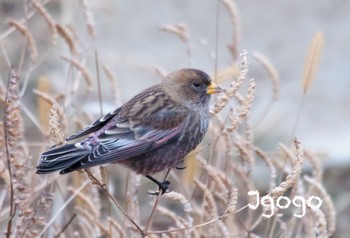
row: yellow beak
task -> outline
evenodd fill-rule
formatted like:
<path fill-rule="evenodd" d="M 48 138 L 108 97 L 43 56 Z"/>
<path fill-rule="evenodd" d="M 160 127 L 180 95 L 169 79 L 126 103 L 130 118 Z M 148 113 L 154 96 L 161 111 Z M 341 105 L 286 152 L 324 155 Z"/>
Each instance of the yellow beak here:
<path fill-rule="evenodd" d="M 211 82 L 209 86 L 207 88 L 207 94 L 213 94 L 218 93 L 223 91 L 223 89 L 213 82 Z"/>

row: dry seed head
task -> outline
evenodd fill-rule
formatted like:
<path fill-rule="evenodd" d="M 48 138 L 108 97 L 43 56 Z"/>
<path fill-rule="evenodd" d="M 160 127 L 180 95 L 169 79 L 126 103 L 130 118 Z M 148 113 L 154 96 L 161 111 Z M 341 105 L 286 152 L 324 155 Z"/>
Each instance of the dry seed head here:
<path fill-rule="evenodd" d="M 25 39 L 26 39 L 28 44 L 28 48 L 30 53 L 31 60 L 35 61 L 37 59 L 38 55 L 38 53 L 36 45 L 33 37 L 28 28 L 21 23 L 12 19 L 10 19 L 9 21 L 8 19 L 8 24 L 13 27 L 20 32 Z"/>
<path fill-rule="evenodd" d="M 56 44 L 57 36 L 57 30 L 56 25 L 52 17 L 48 12 L 43 6 L 41 3 L 36 0 L 30 0 L 33 6 L 36 10 L 45 20 L 51 32 L 51 37 L 52 41 L 51 43 L 55 45 Z"/>
<path fill-rule="evenodd" d="M 53 104 L 50 111 L 49 128 L 51 138 L 55 143 L 60 145 L 64 143 L 65 139 L 63 138 L 65 138 L 60 125 L 60 118 L 58 114 L 58 108 L 56 104 Z"/>
<path fill-rule="evenodd" d="M 226 89 L 224 94 L 219 97 L 218 98 L 215 103 L 214 107 L 209 111 L 212 116 L 215 115 L 221 111 L 235 95 L 242 84 L 245 80 L 248 73 L 248 68 L 247 51 L 243 50 L 240 56 L 241 56 L 240 72 L 237 78 L 233 81 L 228 89 Z"/>
<path fill-rule="evenodd" d="M 307 177 L 309 176 L 304 176 L 304 180 L 308 183 L 313 186 L 320 195 L 322 199 L 322 207 L 325 213 L 327 219 L 328 231 L 328 235 L 331 236 L 335 232 L 336 228 L 336 211 L 332 200 L 330 196 L 327 192 L 324 187 L 320 182 L 313 178 Z"/>
<path fill-rule="evenodd" d="M 237 188 L 233 188 L 231 194 L 227 208 L 226 212 L 229 213 L 233 213 L 236 209 L 237 202 L 238 198 L 238 190 Z"/>
<path fill-rule="evenodd" d="M 209 190 L 208 187 L 197 179 L 194 179 L 194 182 L 196 185 L 204 194 L 203 208 L 202 210 L 204 213 L 205 218 L 210 219 L 214 219 L 217 215 L 218 212 L 214 197 L 212 193 L 213 192 Z"/>
<path fill-rule="evenodd" d="M 268 73 L 272 82 L 273 90 L 273 100 L 277 100 L 279 92 L 279 83 L 280 85 L 279 79 L 279 75 L 277 70 L 271 62 L 263 55 L 257 52 L 253 52 L 253 56 L 265 69 Z"/>
<path fill-rule="evenodd" d="M 293 166 L 291 173 L 287 176 L 285 181 L 281 182 L 279 186 L 275 188 L 271 191 L 271 196 L 275 199 L 282 195 L 291 187 L 296 183 L 302 170 L 304 158 L 303 155 L 303 149 L 298 139 L 296 137 L 294 141 L 297 151 L 296 160 Z"/>
<path fill-rule="evenodd" d="M 232 42 L 229 46 L 229 49 L 235 61 L 238 58 L 239 54 L 239 49 L 241 34 L 241 27 L 238 10 L 233 0 L 222 0 L 221 1 L 229 13 L 232 26 L 233 34 L 232 32 L 233 37 Z"/>
<path fill-rule="evenodd" d="M 57 24 L 56 23 L 55 27 L 60 36 L 64 39 L 69 48 L 70 51 L 72 55 L 76 55 L 78 52 L 75 42 L 71 34 L 67 29 L 67 28 L 61 25 Z"/>
<path fill-rule="evenodd" d="M 176 201 L 181 203 L 183 207 L 183 210 L 187 213 L 188 213 L 192 211 L 192 207 L 191 203 L 187 200 L 183 194 L 176 192 L 172 192 L 174 191 L 167 193 L 163 194 L 163 197 L 166 198 Z"/>
<path fill-rule="evenodd" d="M 302 84 L 303 84 L 304 93 L 306 93 L 309 88 L 314 80 L 316 73 L 320 60 L 324 40 L 323 33 L 321 32 L 317 32 L 314 36 L 311 43 L 307 57 L 305 62 L 303 80 Z"/>
<path fill-rule="evenodd" d="M 96 37 L 95 25 L 95 21 L 94 21 L 92 12 L 88 3 L 88 0 L 79 0 L 81 6 L 84 12 L 84 16 L 88 32 L 91 37 L 94 38 Z"/>
<path fill-rule="evenodd" d="M 72 58 L 70 58 L 63 56 L 62 58 L 66 61 L 71 63 L 82 75 L 85 80 L 86 83 L 88 88 L 88 91 L 92 91 L 92 78 L 90 73 L 86 67 L 82 64 L 76 60 Z"/>

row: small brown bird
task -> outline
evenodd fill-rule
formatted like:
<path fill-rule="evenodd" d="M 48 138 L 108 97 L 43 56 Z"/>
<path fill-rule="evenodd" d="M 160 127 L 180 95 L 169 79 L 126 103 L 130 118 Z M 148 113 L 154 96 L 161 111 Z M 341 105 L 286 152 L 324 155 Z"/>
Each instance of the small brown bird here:
<path fill-rule="evenodd" d="M 142 175 L 147 177 L 157 184 L 164 194 L 170 182 L 168 181 L 159 182 L 150 175 L 166 169 L 175 167 L 182 162 L 185 156 L 201 142 L 207 130 L 209 122 L 209 107 L 210 95 L 223 91 L 210 78 L 206 73 L 195 69 L 181 69 L 170 74 L 159 84 L 146 89 L 119 108 L 105 115 L 81 131 L 67 138 L 66 142 L 90 135 L 79 142 L 52 148 L 42 154 L 36 173 L 41 174 L 51 173 L 59 170 L 63 174 L 78 170 L 109 163 L 119 163 Z"/>

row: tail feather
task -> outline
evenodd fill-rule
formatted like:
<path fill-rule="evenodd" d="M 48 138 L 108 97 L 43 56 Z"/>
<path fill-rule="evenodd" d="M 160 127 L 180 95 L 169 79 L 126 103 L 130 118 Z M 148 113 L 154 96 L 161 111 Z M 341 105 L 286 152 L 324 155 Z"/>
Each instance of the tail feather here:
<path fill-rule="evenodd" d="M 61 170 L 61 173 L 66 173 L 68 168 L 69 168 L 75 164 L 88 157 L 90 153 L 89 149 L 79 148 L 72 144 L 68 144 L 63 146 L 53 148 L 43 153 L 40 159 L 40 164 L 36 167 L 37 169 L 36 174 L 44 174 L 51 173 L 56 171 Z M 74 170 L 69 170 L 70 172 Z"/>

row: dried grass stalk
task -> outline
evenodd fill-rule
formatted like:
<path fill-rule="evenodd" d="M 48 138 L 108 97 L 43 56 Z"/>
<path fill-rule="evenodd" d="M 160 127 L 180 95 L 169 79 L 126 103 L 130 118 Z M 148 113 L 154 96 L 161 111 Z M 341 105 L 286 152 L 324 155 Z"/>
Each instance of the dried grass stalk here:
<path fill-rule="evenodd" d="M 11 181 L 10 182 L 11 177 L 10 179 L 10 174 L 8 169 L 5 165 L 4 161 L 0 159 L 0 178 L 2 178 L 2 179 L 6 185 L 7 189 L 10 191 Z M 2 152 L 0 152 L 0 156 L 3 157 Z"/>
<path fill-rule="evenodd" d="M 87 236 L 85 237 L 99 237 L 100 235 L 100 231 L 102 231 L 102 233 L 107 230 L 106 234 L 107 232 L 108 234 L 108 229 L 103 226 L 100 222 L 99 219 L 89 212 L 92 210 L 87 210 L 81 207 L 77 206 L 76 205 L 75 210 L 80 216 L 80 217 L 84 217 L 87 221 L 88 223 L 85 224 L 81 223 L 80 225 L 83 230 L 86 230 L 85 234 L 86 232 Z M 79 220 L 82 221 L 82 219 Z"/>
<path fill-rule="evenodd" d="M 188 223 L 183 219 L 181 219 L 181 217 L 176 215 L 176 214 L 167 208 L 161 206 L 157 206 L 157 211 L 161 214 L 167 217 L 172 221 L 175 223 L 176 228 L 185 228 L 190 227 Z M 184 234 L 184 237 L 189 237 L 189 230 L 185 230 L 183 234 Z"/>
<path fill-rule="evenodd" d="M 48 12 L 43 6 L 43 5 L 36 0 L 30 0 L 30 1 L 35 9 L 45 20 L 50 30 L 51 34 L 51 42 L 52 44 L 56 44 L 56 42 L 58 35 L 56 26 L 54 21 L 52 17 Z"/>
<path fill-rule="evenodd" d="M 67 28 L 61 25 L 57 24 L 56 23 L 55 27 L 60 36 L 64 39 L 69 48 L 70 51 L 72 55 L 76 55 L 78 52 L 78 50 L 74 40 L 71 34 L 67 29 Z"/>
<path fill-rule="evenodd" d="M 160 27 L 160 30 L 174 35 L 178 37 L 181 41 L 185 43 L 187 47 L 187 53 L 191 58 L 192 54 L 192 48 L 190 42 L 190 38 L 188 28 L 184 23 L 178 23 L 174 24 L 167 24 Z"/>
<path fill-rule="evenodd" d="M 107 186 L 108 182 L 108 176 L 106 168 L 102 166 L 99 166 L 99 170 L 101 178 L 101 179 L 103 186 Z"/>
<path fill-rule="evenodd" d="M 277 70 L 274 65 L 270 62 L 268 58 L 265 57 L 265 56 L 258 52 L 253 52 L 252 54 L 255 59 L 261 64 L 268 73 L 272 82 L 273 94 L 272 100 L 277 100 L 279 95 L 279 83 L 280 85 L 279 79 L 279 75 Z"/>
<path fill-rule="evenodd" d="M 97 219 L 100 217 L 100 212 L 96 207 L 94 203 L 93 204 L 92 199 L 85 194 L 80 192 L 81 193 L 77 193 L 77 191 L 72 187 L 68 187 L 67 191 L 73 193 L 71 194 L 76 194 L 76 198 L 84 204 L 85 204 L 84 209 L 90 211 L 91 216 L 92 216 Z"/>
<path fill-rule="evenodd" d="M 212 76 L 212 78 L 215 78 L 216 82 L 220 83 L 226 81 L 227 79 L 231 79 L 235 77 L 239 74 L 239 69 L 237 65 L 233 64 L 223 69 L 219 70 L 216 76 Z"/>
<path fill-rule="evenodd" d="M 313 178 L 314 179 L 320 183 L 321 183 L 323 175 L 323 172 L 321 164 L 319 158 L 312 154 L 310 151 L 306 150 L 305 151 L 305 158 L 310 162 L 312 166 L 312 170 Z"/>
<path fill-rule="evenodd" d="M 319 63 L 323 46 L 324 39 L 323 34 L 322 32 L 317 32 L 314 36 L 311 43 L 307 57 L 305 63 L 304 69 L 303 80 L 302 84 L 303 84 L 304 93 L 306 93 L 309 88 L 314 80 Z"/>
<path fill-rule="evenodd" d="M 30 201 L 31 191 L 28 185 L 30 181 L 26 175 L 26 166 L 28 163 L 28 153 L 24 144 L 24 130 L 23 121 L 20 110 L 20 101 L 18 84 L 19 78 L 12 68 L 10 72 L 5 102 L 4 133 L 6 153 L 10 178 L 11 211 L 10 212 L 11 216 L 15 216 L 13 206 L 15 205 L 17 211 L 16 215 L 18 216 L 16 223 L 16 231 L 15 235 L 19 237 L 24 235 L 26 232 L 30 232 L 32 231 L 27 229 L 32 226 L 34 222 L 33 219 L 33 210 L 30 206 Z M 7 232 L 11 232 L 10 228 Z"/>
<path fill-rule="evenodd" d="M 31 60 L 35 61 L 37 59 L 38 55 L 38 53 L 36 45 L 33 37 L 31 33 L 26 26 L 25 26 L 21 23 L 12 19 L 8 19 L 8 24 L 18 30 L 26 40 L 28 44 L 28 48 L 30 53 Z"/>
<path fill-rule="evenodd" d="M 139 187 L 141 177 L 135 173 L 134 172 L 130 172 L 129 174 L 129 178 L 126 197 L 126 210 L 129 215 L 129 216 L 134 218 L 137 223 L 140 216 L 140 211 L 139 200 L 137 196 L 137 191 Z M 134 227 L 130 222 L 129 227 L 129 229 L 134 229 Z"/>
<path fill-rule="evenodd" d="M 163 79 L 161 80 L 165 79 L 168 73 L 162 68 L 159 66 L 155 65 L 153 68 L 154 71 L 156 75 L 160 77 L 160 79 Z"/>
<path fill-rule="evenodd" d="M 254 158 L 253 154 L 247 149 L 249 149 L 246 142 L 245 144 L 243 141 L 238 135 L 234 136 L 233 144 L 235 145 L 239 152 L 240 156 L 242 159 L 244 164 L 244 168 L 246 169 L 247 176 L 250 176 L 254 166 Z"/>
<path fill-rule="evenodd" d="M 226 186 L 230 186 L 226 178 L 225 181 L 221 178 L 223 177 L 218 175 L 221 174 L 223 174 L 219 170 L 208 164 L 205 160 L 200 157 L 197 157 L 197 161 L 198 161 L 201 167 L 208 175 L 211 181 L 212 181 L 215 183 L 215 187 L 218 191 L 219 192 L 223 193 L 223 192 L 227 193 L 228 191 Z"/>
<path fill-rule="evenodd" d="M 225 213 L 231 213 L 235 212 L 237 204 L 238 196 L 238 189 L 236 188 L 232 188 L 232 190 L 228 205 Z"/>
<path fill-rule="evenodd" d="M 281 182 L 278 187 L 274 188 L 271 192 L 271 196 L 272 196 L 274 200 L 276 199 L 283 194 L 291 187 L 296 183 L 302 170 L 304 158 L 303 153 L 303 149 L 297 137 L 296 139 L 295 137 L 294 141 L 297 151 L 296 160 L 293 166 L 291 173 L 287 176 L 285 181 Z"/>
<path fill-rule="evenodd" d="M 72 58 L 70 58 L 63 56 L 62 58 L 66 61 L 71 63 L 82 75 L 86 82 L 88 91 L 92 91 L 92 78 L 90 73 L 86 67 L 82 64 L 76 60 Z"/>
<path fill-rule="evenodd" d="M 111 90 L 112 96 L 114 99 L 114 103 L 117 105 L 121 105 L 122 103 L 122 97 L 121 88 L 119 84 L 119 82 L 117 78 L 110 68 L 106 65 L 102 65 L 103 69 L 108 79 L 110 80 L 111 84 Z"/>
<path fill-rule="evenodd" d="M 197 179 L 194 179 L 194 182 L 197 187 L 204 193 L 204 198 L 203 207 L 202 211 L 205 213 L 203 214 L 205 219 L 209 220 L 213 219 L 217 217 L 218 212 L 214 197 L 212 191 L 209 190 L 207 186 L 206 186 L 201 182 Z"/>
<path fill-rule="evenodd" d="M 320 209 L 314 209 L 313 211 L 315 218 L 314 228 L 315 234 L 316 237 L 325 238 L 330 237 L 330 235 L 328 235 L 327 228 L 327 224 L 326 220 L 325 215 Z"/>
<path fill-rule="evenodd" d="M 120 224 L 115 221 L 115 220 L 110 217 L 107 218 L 108 221 L 111 225 L 118 233 L 118 237 L 122 238 L 126 238 L 127 237 L 125 232 Z"/>
<path fill-rule="evenodd" d="M 84 13 L 84 16 L 88 32 L 91 37 L 94 38 L 96 37 L 95 22 L 93 16 L 93 14 L 91 10 L 87 0 L 79 0 L 79 1 Z"/>
<path fill-rule="evenodd" d="M 187 44 L 189 41 L 189 35 L 187 26 L 183 23 L 178 23 L 174 24 L 168 24 L 164 25 L 159 28 L 160 30 L 165 32 L 170 33 L 176 36 L 182 41 Z"/>
<path fill-rule="evenodd" d="M 248 73 L 248 68 L 247 51 L 243 50 L 240 56 L 241 57 L 240 72 L 238 77 L 231 83 L 229 89 L 225 90 L 225 94 L 221 96 L 217 99 L 213 108 L 210 112 L 212 116 L 217 114 L 228 104 L 229 100 L 231 100 L 237 92 L 240 87 L 245 80 Z"/>
<path fill-rule="evenodd" d="M 267 166 L 269 170 L 270 180 L 270 191 L 271 191 L 276 187 L 276 183 L 275 181 L 277 176 L 276 169 L 271 159 L 261 150 L 257 148 L 254 148 L 257 155 L 264 161 Z"/>
<path fill-rule="evenodd" d="M 64 135 L 61 128 L 59 120 L 60 118 L 58 111 L 58 108 L 56 104 L 53 104 L 50 111 L 49 124 L 50 137 L 54 142 L 56 144 L 60 145 L 64 143 L 65 139 Z"/>
<path fill-rule="evenodd" d="M 238 59 L 239 55 L 239 48 L 241 36 L 241 27 L 238 10 L 233 0 L 222 0 L 221 1 L 229 13 L 233 31 L 233 34 L 232 43 L 228 45 L 231 55 L 232 55 L 234 60 Z"/>
<path fill-rule="evenodd" d="M 163 196 L 161 197 L 167 198 L 174 201 L 179 202 L 183 207 L 184 212 L 189 214 L 192 210 L 192 207 L 190 201 L 188 201 L 184 195 L 180 193 L 172 191 L 171 192 L 163 194 Z"/>
<path fill-rule="evenodd" d="M 321 183 L 315 179 L 307 176 L 304 176 L 305 181 L 314 187 L 316 190 L 320 195 L 322 199 L 322 204 L 324 208 L 325 214 L 327 219 L 328 231 L 328 235 L 331 236 L 333 235 L 336 229 L 336 211 L 334 207 L 334 205 L 331 198 Z"/>
<path fill-rule="evenodd" d="M 54 104 L 56 108 L 55 110 L 55 114 L 56 112 L 58 117 L 56 120 L 57 120 L 57 125 L 60 125 L 61 129 L 62 132 L 65 133 L 68 127 L 67 124 L 67 119 L 63 109 L 54 98 L 47 93 L 39 91 L 34 89 L 33 92 L 36 96 L 42 99 L 51 105 L 52 108 Z M 60 138 L 59 136 L 58 138 Z"/>
<path fill-rule="evenodd" d="M 238 113 L 233 113 L 233 114 L 229 116 L 229 123 L 224 129 L 221 133 L 225 136 L 227 136 L 234 131 L 237 127 L 240 121 L 247 116 L 248 112 L 249 112 L 253 102 L 255 93 L 255 83 L 254 79 L 251 79 L 249 83 L 247 95 L 242 104 L 241 109 Z"/>

